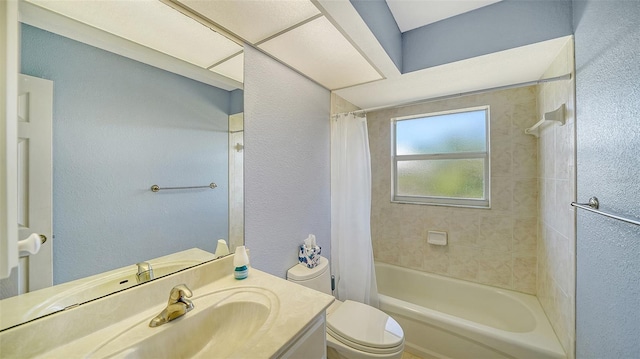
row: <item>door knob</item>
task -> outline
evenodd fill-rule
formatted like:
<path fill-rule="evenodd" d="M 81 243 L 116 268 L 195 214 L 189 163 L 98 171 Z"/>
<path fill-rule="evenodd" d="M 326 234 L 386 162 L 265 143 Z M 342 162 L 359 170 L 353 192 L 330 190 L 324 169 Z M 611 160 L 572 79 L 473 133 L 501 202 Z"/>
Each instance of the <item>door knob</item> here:
<path fill-rule="evenodd" d="M 18 241 L 18 249 L 20 253 L 25 252 L 30 255 L 37 254 L 41 248 L 42 244 L 46 242 L 46 236 L 35 233 L 33 233 L 25 239 Z"/>

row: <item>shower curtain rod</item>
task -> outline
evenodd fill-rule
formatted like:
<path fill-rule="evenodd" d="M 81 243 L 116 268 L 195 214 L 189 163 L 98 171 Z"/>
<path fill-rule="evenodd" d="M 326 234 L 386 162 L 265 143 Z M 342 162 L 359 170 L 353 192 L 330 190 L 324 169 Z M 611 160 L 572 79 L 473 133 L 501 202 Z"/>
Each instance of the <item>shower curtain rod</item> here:
<path fill-rule="evenodd" d="M 404 103 L 396 105 L 375 107 L 371 108 L 345 112 L 332 115 L 334 117 L 343 114 L 365 114 L 369 112 L 386 109 L 400 108 L 425 103 L 442 100 L 477 94 L 496 91 L 500 90 L 516 88 L 563 80 L 570 80 L 573 74 L 569 73 L 564 75 L 550 78 L 502 86 L 453 94 L 420 100 Z"/>

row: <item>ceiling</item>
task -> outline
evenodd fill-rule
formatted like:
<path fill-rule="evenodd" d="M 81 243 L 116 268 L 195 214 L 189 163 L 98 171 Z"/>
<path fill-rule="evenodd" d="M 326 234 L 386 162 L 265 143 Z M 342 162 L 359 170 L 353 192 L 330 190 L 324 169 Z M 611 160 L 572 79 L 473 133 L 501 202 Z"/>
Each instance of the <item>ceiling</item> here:
<path fill-rule="evenodd" d="M 422 0 L 418 1 L 414 0 L 385 0 L 401 32 L 405 32 L 420 27 L 486 6 L 502 0 Z"/>
<path fill-rule="evenodd" d="M 328 89 L 336 89 L 382 79 L 381 75 L 359 51 L 320 11 L 310 0 L 207 1 L 197 0 L 86 0 L 74 1 L 24 0 L 40 7 L 192 64 L 243 83 L 243 44 L 248 43 L 286 64 Z"/>
<path fill-rule="evenodd" d="M 371 109 L 388 107 L 433 98 L 458 94 L 539 80 L 572 36 L 568 36 L 512 49 L 404 74 L 399 76 L 371 83 L 351 87 L 335 91 L 336 94 L 363 109 Z"/>
<path fill-rule="evenodd" d="M 231 79 L 241 87 L 244 66 L 243 46 L 247 43 L 257 48 L 361 108 L 386 106 L 435 97 L 540 79 L 566 39 L 558 41 L 553 40 L 404 74 L 400 72 L 349 0 L 257 0 L 249 1 L 227 0 L 206 1 L 198 0 L 87 0 L 67 1 L 45 0 L 23 0 L 45 9 L 188 63 L 204 73 Z M 386 0 L 399 27 L 403 32 L 498 2 L 493 0 Z"/>

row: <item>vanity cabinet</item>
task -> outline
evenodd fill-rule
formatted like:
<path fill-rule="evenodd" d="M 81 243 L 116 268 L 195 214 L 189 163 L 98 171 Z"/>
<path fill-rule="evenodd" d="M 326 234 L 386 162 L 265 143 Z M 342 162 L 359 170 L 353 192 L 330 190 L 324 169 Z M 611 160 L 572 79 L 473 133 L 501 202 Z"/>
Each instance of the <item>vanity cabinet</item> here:
<path fill-rule="evenodd" d="M 311 359 L 322 358 L 326 358 L 326 318 L 325 311 L 311 321 L 301 332 L 285 350 L 282 355 L 278 356 L 280 358 L 307 358 Z"/>

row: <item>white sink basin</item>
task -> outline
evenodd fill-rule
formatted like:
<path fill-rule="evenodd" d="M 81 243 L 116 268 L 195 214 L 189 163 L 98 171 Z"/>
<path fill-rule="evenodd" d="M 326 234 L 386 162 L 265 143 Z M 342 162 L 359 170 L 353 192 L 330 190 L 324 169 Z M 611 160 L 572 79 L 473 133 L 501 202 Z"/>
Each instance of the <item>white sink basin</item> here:
<path fill-rule="evenodd" d="M 93 358 L 197 358 L 230 357 L 241 346 L 245 349 L 263 333 L 269 330 L 279 310 L 279 303 L 276 295 L 267 289 L 255 287 L 243 287 L 212 292 L 192 298 L 195 308 L 182 317 L 152 329 L 148 324 L 154 314 L 136 322 L 97 347 L 88 357 Z"/>

